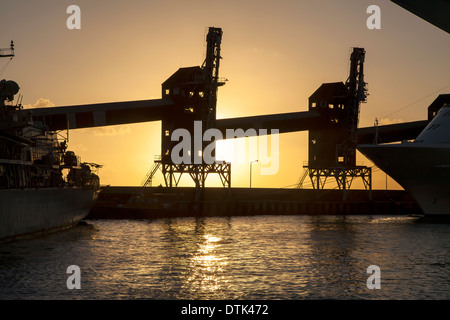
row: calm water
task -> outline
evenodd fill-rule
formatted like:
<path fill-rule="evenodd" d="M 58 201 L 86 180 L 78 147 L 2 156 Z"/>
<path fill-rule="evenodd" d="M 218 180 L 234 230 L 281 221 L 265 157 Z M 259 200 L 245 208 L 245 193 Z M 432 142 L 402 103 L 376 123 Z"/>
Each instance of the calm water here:
<path fill-rule="evenodd" d="M 284 299 L 450 299 L 450 224 L 418 223 L 416 219 L 408 217 L 354 216 L 341 217 L 323 216 L 254 216 L 250 217 L 187 218 L 140 221 L 118 221 L 111 220 L 89 221 L 87 226 L 81 226 L 41 238 L 0 245 L 0 299 Z M 66 283 L 69 276 L 66 272 L 69 265 L 78 265 L 81 271 L 81 289 L 68 290 Z M 381 289 L 368 289 L 366 283 L 369 276 L 366 271 L 371 264 L 381 268 Z"/>

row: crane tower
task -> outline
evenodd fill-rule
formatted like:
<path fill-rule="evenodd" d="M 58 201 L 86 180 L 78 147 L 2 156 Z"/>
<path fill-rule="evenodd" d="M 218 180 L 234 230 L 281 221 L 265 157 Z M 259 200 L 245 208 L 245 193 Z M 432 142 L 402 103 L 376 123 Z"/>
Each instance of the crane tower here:
<path fill-rule="evenodd" d="M 217 89 L 226 83 L 219 78 L 220 54 L 220 49 L 222 38 L 222 28 L 210 27 L 206 38 L 207 46 L 206 57 L 201 67 L 199 66 L 180 68 L 162 84 L 162 98 L 170 98 L 176 106 L 163 113 L 162 122 L 161 157 L 155 160 L 155 166 L 160 166 L 164 176 L 165 183 L 167 187 L 177 186 L 183 173 L 188 173 L 195 182 L 196 190 L 196 198 L 200 197 L 208 174 L 219 174 L 224 186 L 231 187 L 231 164 L 223 162 L 206 163 L 201 156 L 207 144 L 212 142 L 202 142 L 200 151 L 194 140 L 196 132 L 195 123 L 201 123 L 201 137 L 207 129 L 214 128 L 216 124 Z M 173 149 L 180 141 L 173 141 L 172 133 L 178 129 L 187 130 L 192 138 L 189 159 L 190 160 L 182 163 L 174 163 L 172 156 Z"/>
<path fill-rule="evenodd" d="M 344 190 L 344 198 L 346 198 L 346 192 L 351 186 L 353 180 L 357 177 L 361 178 L 366 189 L 370 191 L 372 187 L 371 168 L 369 167 L 356 165 L 356 151 L 360 103 L 366 102 L 367 92 L 366 84 L 364 80 L 364 68 L 365 50 L 361 48 L 353 48 L 350 58 L 350 69 L 349 76 L 345 84 L 343 82 L 327 83 L 322 84 L 309 98 L 309 111 L 317 110 L 329 124 L 324 128 L 309 130 L 309 153 L 308 164 L 304 165 L 305 171 L 304 178 L 309 175 L 314 189 L 323 189 L 328 178 L 335 178 L 339 189 Z"/>

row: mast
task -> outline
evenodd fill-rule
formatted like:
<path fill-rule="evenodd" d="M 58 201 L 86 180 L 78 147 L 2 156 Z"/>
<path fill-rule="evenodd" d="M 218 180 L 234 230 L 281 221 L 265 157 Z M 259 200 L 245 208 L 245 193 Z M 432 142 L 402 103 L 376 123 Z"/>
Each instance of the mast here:
<path fill-rule="evenodd" d="M 11 39 L 10 48 L 5 48 L 1 49 L 0 47 L 0 58 L 3 57 L 11 57 L 11 58 L 15 56 L 14 53 L 14 43 Z"/>

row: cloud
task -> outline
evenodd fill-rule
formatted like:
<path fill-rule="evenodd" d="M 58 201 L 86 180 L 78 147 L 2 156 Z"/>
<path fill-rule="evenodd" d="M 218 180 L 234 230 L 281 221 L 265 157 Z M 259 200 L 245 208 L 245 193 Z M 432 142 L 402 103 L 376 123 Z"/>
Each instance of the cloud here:
<path fill-rule="evenodd" d="M 47 108 L 54 107 L 55 105 L 53 102 L 48 99 L 43 98 L 39 98 L 36 102 L 37 103 L 25 105 L 24 106 L 25 109 L 36 108 Z"/>
<path fill-rule="evenodd" d="M 131 133 L 131 127 L 128 125 L 118 125 L 120 126 L 105 127 L 95 128 L 93 132 L 95 136 L 112 136 L 125 135 Z"/>
<path fill-rule="evenodd" d="M 379 120 L 378 124 L 381 125 L 387 125 L 401 123 L 406 122 L 402 119 L 393 119 L 387 118 L 383 118 Z"/>

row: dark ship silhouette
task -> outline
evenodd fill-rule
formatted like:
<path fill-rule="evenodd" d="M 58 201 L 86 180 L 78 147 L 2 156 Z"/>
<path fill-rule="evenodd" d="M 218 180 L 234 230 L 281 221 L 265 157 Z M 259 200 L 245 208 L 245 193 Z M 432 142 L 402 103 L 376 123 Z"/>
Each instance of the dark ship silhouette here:
<path fill-rule="evenodd" d="M 12 240 L 21 237 L 71 227 L 87 216 L 96 198 L 100 183 L 98 176 L 95 172 L 102 166 L 92 163 L 81 163 L 80 159 L 73 151 L 67 151 L 67 139 L 63 138 L 58 132 L 49 131 L 45 123 L 33 121 L 32 114 L 32 109 L 24 109 L 19 100 L 14 104 L 14 96 L 18 94 L 20 88 L 16 82 L 8 80 L 0 80 L 0 241 Z M 12 41 L 10 49 L 0 49 L 0 57 L 14 57 L 14 45 Z"/>

